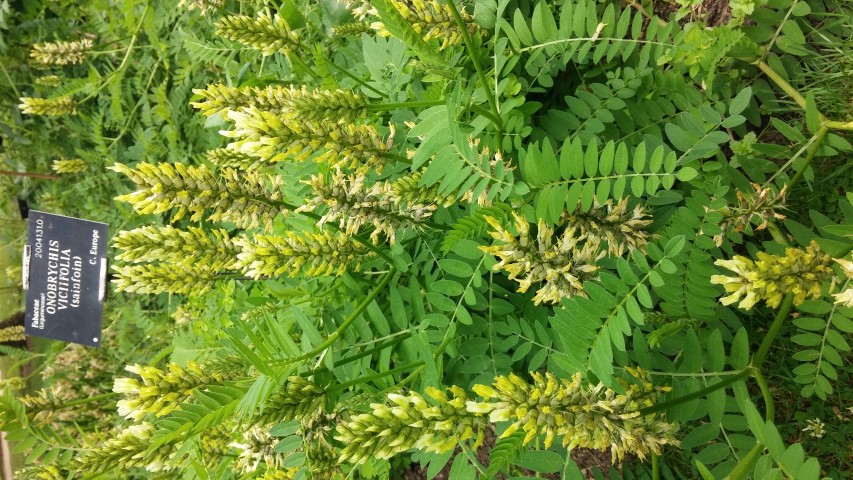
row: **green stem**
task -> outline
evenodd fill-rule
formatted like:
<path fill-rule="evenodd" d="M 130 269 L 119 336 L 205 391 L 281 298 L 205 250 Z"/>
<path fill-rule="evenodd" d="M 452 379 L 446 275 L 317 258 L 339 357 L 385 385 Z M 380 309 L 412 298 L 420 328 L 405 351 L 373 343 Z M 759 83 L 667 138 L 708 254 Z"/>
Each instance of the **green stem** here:
<path fill-rule="evenodd" d="M 121 72 L 127 64 L 144 21 L 152 5 L 148 3 L 136 27 L 135 32 L 131 38 L 131 39 L 124 57 L 119 65 L 101 85 L 93 92 L 82 100 L 76 103 L 81 104 L 93 98 L 102 90 L 111 83 L 112 79 Z"/>
<path fill-rule="evenodd" d="M 321 78 L 315 71 L 300 58 L 295 54 L 287 55 L 291 62 L 297 65 L 308 73 L 312 77 L 315 79 Z"/>
<path fill-rule="evenodd" d="M 501 121 L 495 97 L 489 86 L 489 84 L 475 50 L 474 45 L 467 29 L 467 25 L 462 18 L 454 1 L 455 0 L 446 0 L 447 7 L 449 7 L 459 29 L 469 55 L 476 71 L 482 87 L 485 93 L 493 115 L 498 132 L 499 140 L 502 135 L 503 125 Z M 498 141 L 498 146 L 502 143 Z"/>
<path fill-rule="evenodd" d="M 758 384 L 765 402 L 765 421 L 773 421 L 775 417 L 775 407 L 769 387 L 761 371 L 756 368 L 753 372 L 753 376 Z"/>
<path fill-rule="evenodd" d="M 289 364 L 304 361 L 314 357 L 318 355 L 335 343 L 341 335 L 360 315 L 390 281 L 396 269 L 392 264 L 389 270 L 382 278 L 380 282 L 344 321 L 338 327 L 334 332 L 327 337 L 325 341 L 310 351 L 298 356 L 285 359 L 284 363 Z"/>
<path fill-rule="evenodd" d="M 331 393 L 343 390 L 353 386 L 374 381 L 374 380 L 388 376 L 417 367 L 421 366 L 425 363 L 422 361 L 415 362 L 382 372 L 362 377 L 336 385 L 332 388 L 326 389 L 326 393 Z"/>
<path fill-rule="evenodd" d="M 789 83 L 771 67 L 763 61 L 759 60 L 754 63 L 761 71 L 789 96 L 804 110 L 806 109 L 806 99 Z M 822 127 L 835 130 L 853 130 L 853 122 L 846 122 L 842 121 L 828 120 L 819 112 L 819 117 Z"/>
<path fill-rule="evenodd" d="M 753 369 L 747 367 L 736 374 L 709 386 L 686 395 L 661 403 L 638 410 L 639 415 L 647 415 L 660 412 L 702 397 L 706 395 L 735 383 L 749 376 L 753 373 Z"/>
<path fill-rule="evenodd" d="M 487 110 L 477 105 L 472 104 L 467 107 L 469 109 L 489 119 L 493 124 L 497 125 L 501 122 L 498 116 Z"/>
<path fill-rule="evenodd" d="M 828 120 L 829 121 L 825 121 L 823 125 L 830 129 L 839 130 L 853 130 L 853 121 L 849 122 L 836 121 L 832 121 Z"/>
<path fill-rule="evenodd" d="M 62 403 L 57 405 L 55 409 L 62 409 L 85 404 L 115 397 L 122 394 L 115 392 L 110 392 L 90 397 L 82 398 Z"/>
<path fill-rule="evenodd" d="M 786 80 L 764 61 L 759 60 L 754 63 L 766 76 L 789 96 L 804 110 L 806 107 L 806 99 L 791 85 Z M 821 123 L 825 120 L 821 114 Z"/>
<path fill-rule="evenodd" d="M 787 294 L 782 303 L 773 322 L 765 335 L 761 344 L 752 359 L 751 366 L 760 369 L 761 365 L 766 357 L 773 342 L 780 331 L 783 321 L 787 318 L 792 306 L 793 298 L 793 294 Z"/>
<path fill-rule="evenodd" d="M 774 241 L 787 246 L 790 246 L 790 242 L 788 240 L 784 235 L 779 227 L 776 223 L 769 223 L 768 230 L 772 237 Z"/>
<path fill-rule="evenodd" d="M 755 463 L 760 457 L 764 451 L 764 447 L 761 443 L 757 442 L 753 447 L 724 478 L 724 480 L 741 480 L 746 479 L 748 475 L 752 470 Z"/>
<path fill-rule="evenodd" d="M 745 455 L 727 475 L 723 480 L 739 480 L 747 478 L 748 473 L 751 472 L 755 463 L 764 451 L 764 447 L 760 442 L 756 442 L 752 449 Z M 757 368 L 753 368 L 753 374 L 761 390 L 765 403 L 765 421 L 773 421 L 775 414 L 775 409 L 771 393 L 762 373 Z"/>
<path fill-rule="evenodd" d="M 660 457 L 655 454 L 651 454 L 652 464 L 652 480 L 660 480 Z"/>
<path fill-rule="evenodd" d="M 118 142 L 129 130 L 137 112 L 143 103 L 143 98 L 140 98 L 130 113 L 126 122 L 119 134 L 115 137 L 107 148 L 108 150 L 115 146 Z M 152 70 L 148 80 L 144 91 L 147 92 L 153 81 L 154 77 L 160 66 L 162 59 L 159 59 Z"/>
<path fill-rule="evenodd" d="M 820 128 L 815 137 L 815 140 L 810 147 L 808 151 L 804 162 L 801 167 L 789 181 L 787 184 L 787 191 L 790 192 L 794 185 L 801 179 L 812 160 L 815 156 L 823 141 L 828 130 L 828 129 L 824 123 Z"/>
<path fill-rule="evenodd" d="M 405 332 L 404 334 L 400 335 L 389 341 L 354 355 L 342 358 L 334 362 L 335 368 L 352 362 L 371 355 L 375 353 L 397 344 L 411 336 L 411 332 Z M 323 366 L 314 371 L 315 375 L 318 372 L 328 370 L 328 367 Z"/>
<path fill-rule="evenodd" d="M 11 176 L 19 176 L 37 178 L 55 180 L 59 180 L 60 178 L 59 176 L 46 174 L 23 172 L 10 171 L 0 170 L 0 175 Z"/>
<path fill-rule="evenodd" d="M 396 162 L 408 165 L 412 162 L 407 158 L 401 155 L 388 152 L 385 152 L 381 155 L 388 159 L 396 161 Z"/>
<path fill-rule="evenodd" d="M 1 70 L 8 81 L 10 86 L 12 89 L 16 97 L 21 97 L 20 93 L 17 89 L 11 77 L 2 62 L 0 62 L 0 70 Z"/>
<path fill-rule="evenodd" d="M 387 111 L 405 108 L 417 108 L 444 105 L 446 100 L 442 99 L 440 100 L 427 100 L 417 101 L 397 102 L 373 104 L 367 106 L 367 111 Z"/>
<path fill-rule="evenodd" d="M 378 95 L 385 98 L 389 96 L 372 86 L 367 83 L 362 79 L 357 77 L 347 70 L 339 66 L 332 62 L 329 62 L 326 64 L 335 68 L 341 73 L 355 81 L 362 86 L 367 89 L 372 91 Z"/>

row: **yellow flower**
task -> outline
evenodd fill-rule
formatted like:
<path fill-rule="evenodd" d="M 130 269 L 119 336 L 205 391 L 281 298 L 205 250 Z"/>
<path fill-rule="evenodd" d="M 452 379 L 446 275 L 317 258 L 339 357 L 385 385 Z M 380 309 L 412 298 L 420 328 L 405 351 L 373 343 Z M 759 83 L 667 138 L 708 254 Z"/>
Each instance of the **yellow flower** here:
<path fill-rule="evenodd" d="M 595 263 L 606 254 L 601 248 L 599 238 L 579 235 L 577 227 L 569 227 L 559 236 L 540 219 L 537 226 L 537 235 L 533 239 L 530 234 L 530 225 L 523 216 L 513 212 L 518 237 L 514 235 L 491 216 L 485 218 L 492 227 L 491 236 L 502 244 L 479 248 L 496 256 L 501 260 L 492 269 L 508 271 L 510 278 L 519 283 L 519 292 L 525 292 L 535 283 L 543 282 L 534 297 L 534 303 L 558 303 L 562 298 L 577 295 L 585 296 L 583 281 L 594 278 L 599 268 Z"/>
<path fill-rule="evenodd" d="M 66 65 L 83 63 L 85 59 L 85 54 L 93 47 L 93 43 L 91 39 L 85 38 L 77 41 L 69 41 L 50 42 L 34 44 L 30 53 L 30 57 L 40 64 L 47 65 Z"/>
<path fill-rule="evenodd" d="M 800 305 L 806 300 L 819 298 L 823 295 L 822 286 L 823 282 L 831 278 L 834 272 L 831 267 L 832 258 L 821 251 L 814 241 L 804 249 L 787 248 L 783 256 L 771 255 L 764 252 L 758 252 L 756 261 L 742 256 L 736 256 L 730 260 L 718 259 L 715 264 L 730 270 L 737 276 L 713 275 L 710 283 L 722 285 L 728 295 L 721 298 L 720 302 L 725 306 L 737 303 L 739 307 L 748 310 L 762 300 L 771 308 L 777 308 L 786 294 L 793 294 L 793 305 Z"/>

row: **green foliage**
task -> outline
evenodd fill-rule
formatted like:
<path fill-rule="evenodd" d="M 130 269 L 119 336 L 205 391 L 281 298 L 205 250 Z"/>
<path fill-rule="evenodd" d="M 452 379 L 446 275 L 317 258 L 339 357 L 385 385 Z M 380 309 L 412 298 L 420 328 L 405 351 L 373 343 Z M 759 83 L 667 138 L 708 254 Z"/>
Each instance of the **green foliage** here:
<path fill-rule="evenodd" d="M 611 141 L 599 148 L 594 139 L 585 149 L 580 140 L 567 141 L 559 149 L 560 155 L 558 159 L 550 142 L 543 142 L 541 149 L 535 144 L 520 155 L 520 163 L 524 178 L 536 194 L 533 204 L 537 217 L 556 224 L 564 210 L 572 211 L 578 204 L 582 212 L 588 211 L 594 203 L 603 203 L 611 198 L 620 199 L 627 193 L 635 197 L 653 195 L 660 188 L 672 188 L 677 178 L 683 181 L 691 180 L 697 173 L 690 167 L 676 168 L 677 157 L 674 152 L 667 153 L 662 145 L 652 151 L 642 143 L 630 152 L 624 143 L 616 144 Z"/>
<path fill-rule="evenodd" d="M 501 438 L 496 441 L 495 445 L 489 454 L 489 464 L 488 468 L 482 476 L 486 479 L 492 479 L 497 478 L 498 473 L 505 471 L 508 467 L 514 463 L 522 448 L 522 442 L 524 438 L 524 433 L 520 431 L 507 437 Z"/>
<path fill-rule="evenodd" d="M 497 478 L 539 473 L 581 478 L 567 451 L 581 444 L 638 455 L 608 473 L 625 478 L 849 478 L 841 459 L 850 431 L 842 416 L 849 396 L 853 204 L 841 196 L 853 183 L 846 161 L 851 147 L 849 62 L 853 48 L 849 7 L 833 0 L 733 2 L 720 13 L 683 1 L 672 20 L 662 6 L 595 0 L 451 2 L 250 0 L 45 2 L 0 3 L 0 157 L 6 170 L 47 174 L 58 159 L 81 159 L 87 170 L 73 179 L 3 175 L 3 188 L 38 208 L 110 222 L 118 260 L 158 262 L 155 269 L 116 265 L 118 288 L 144 280 L 174 294 L 119 295 L 108 300 L 104 357 L 54 347 L 32 352 L 2 348 L 12 362 L 32 361 L 51 391 L 0 400 L 1 427 L 32 462 L 65 475 L 124 469 L 124 478 L 350 478 L 391 478 L 415 460 L 433 477 L 446 467 L 453 478 Z M 141 412 L 134 423 L 103 414 L 121 394 L 120 411 L 154 390 L 166 409 Z M 813 282 L 812 297 L 792 311 L 793 291 L 762 299 L 767 285 L 798 277 Z M 776 258 L 814 241 L 827 265 L 821 272 Z M 130 371 L 169 376 L 160 389 L 136 387 L 120 370 L 130 363 Z M 731 260 L 740 256 L 759 266 L 762 277 L 731 279 Z M 511 423 L 493 445 L 482 445 L 484 425 Z M 607 397 L 573 406 L 570 386 Z M 621 421 L 633 430 L 605 441 L 600 431 Z M 100 366 L 84 378 L 60 366 L 84 363 Z M 7 223 L 3 241 L 22 242 L 22 229 Z M 723 297 L 724 290 L 753 307 L 744 311 Z M 216 103 L 203 117 L 189 106 Z M 473 452 L 489 447 L 487 468 Z M 550 444 L 572 425 L 562 448 Z M 136 185 L 106 169 L 113 165 Z M 239 94 L 238 102 L 211 100 Z"/>
<path fill-rule="evenodd" d="M 589 282 L 584 286 L 589 298 L 578 296 L 564 301 L 562 308 L 556 310 L 550 324 L 559 333 L 566 355 L 555 358 L 566 371 L 590 370 L 602 383 L 609 384 L 613 381 L 613 348 L 624 352 L 626 348 L 624 337 L 632 332 L 632 325 L 644 325 L 643 308 L 649 308 L 653 306 L 648 285 L 662 285 L 661 272 L 675 272 L 676 266 L 670 259 L 682 252 L 686 242 L 684 237 L 679 236 L 669 240 L 662 250 L 652 246 L 649 247 L 649 258 L 656 263 L 650 265 L 639 249 L 632 252 L 633 265 L 623 258 L 616 259 L 617 275 L 603 271 L 599 276 L 599 284 Z"/>
<path fill-rule="evenodd" d="M 796 382 L 804 385 L 800 393 L 805 397 L 816 396 L 824 400 L 833 390 L 833 382 L 838 379 L 837 368 L 845 366 L 841 355 L 850 353 L 850 346 L 842 333 L 851 333 L 853 326 L 850 319 L 851 313 L 849 308 L 822 301 L 810 301 L 796 308 L 804 315 L 792 321 L 800 332 L 790 338 L 792 342 L 801 347 L 807 347 L 796 352 L 792 357 L 802 363 L 793 370 Z"/>

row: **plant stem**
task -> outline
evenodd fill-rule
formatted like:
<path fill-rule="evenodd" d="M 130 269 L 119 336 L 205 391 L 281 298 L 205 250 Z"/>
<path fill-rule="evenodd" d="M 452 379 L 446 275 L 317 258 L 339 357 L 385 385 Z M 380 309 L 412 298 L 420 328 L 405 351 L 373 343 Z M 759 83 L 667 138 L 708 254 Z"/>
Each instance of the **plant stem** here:
<path fill-rule="evenodd" d="M 0 70 L 1 70 L 8 81 L 10 86 L 16 97 L 20 97 L 20 93 L 17 89 L 15 84 L 5 67 L 1 61 L 0 63 Z"/>
<path fill-rule="evenodd" d="M 309 75 L 315 79 L 319 79 L 320 77 L 316 72 L 299 57 L 295 54 L 287 55 L 291 62 L 297 65 L 308 73 Z"/>
<path fill-rule="evenodd" d="M 63 403 L 57 405 L 56 409 L 62 409 L 97 401 L 108 399 L 122 394 L 115 392 L 109 392 L 103 394 L 74 400 Z"/>
<path fill-rule="evenodd" d="M 11 176 L 17 176 L 37 178 L 47 179 L 54 180 L 59 180 L 60 178 L 59 176 L 46 174 L 23 172 L 10 171 L 0 170 L 0 175 Z"/>
<path fill-rule="evenodd" d="M 132 36 L 124 57 L 119 65 L 101 85 L 94 91 L 82 100 L 76 103 L 81 104 L 93 98 L 102 90 L 111 83 L 112 79 L 120 73 L 127 64 L 134 47 L 135 43 L 138 38 L 143 23 L 150 9 L 151 4 L 147 2 L 145 9 L 138 22 L 134 33 Z"/>
<path fill-rule="evenodd" d="M 760 370 L 756 368 L 753 372 L 753 376 L 758 384 L 765 402 L 765 420 L 773 422 L 775 415 L 775 408 L 771 393 L 768 385 Z"/>
<path fill-rule="evenodd" d="M 651 454 L 652 464 L 652 480 L 660 480 L 660 457 L 655 454 Z"/>
<path fill-rule="evenodd" d="M 787 294 L 784 298 L 775 318 L 764 337 L 762 342 L 752 359 L 751 364 L 755 369 L 759 369 L 762 363 L 766 357 L 773 342 L 780 330 L 783 322 L 787 318 L 792 306 L 793 298 L 793 294 Z"/>
<path fill-rule="evenodd" d="M 421 365 L 401 380 L 396 384 L 390 388 L 383 391 L 383 393 L 393 390 L 398 389 L 403 386 L 416 377 L 425 369 L 425 365 Z"/>
<path fill-rule="evenodd" d="M 724 480 L 741 480 L 747 478 L 748 473 L 752 471 L 753 466 L 763 452 L 764 447 L 761 443 L 757 442 L 753 447 L 724 478 Z"/>
<path fill-rule="evenodd" d="M 787 184 L 787 191 L 790 192 L 792 187 L 799 181 L 815 156 L 823 141 L 828 130 L 825 124 L 820 127 L 820 128 L 815 137 L 815 140 L 810 147 L 808 151 L 804 162 L 801 167 L 789 181 Z"/>
<path fill-rule="evenodd" d="M 378 95 L 385 98 L 389 96 L 372 86 L 367 83 L 362 79 L 357 77 L 347 70 L 339 66 L 332 62 L 327 62 L 327 65 L 331 66 L 335 68 L 342 73 L 364 87 L 372 91 Z"/>
<path fill-rule="evenodd" d="M 668 401 L 638 410 L 639 415 L 646 415 L 663 411 L 688 402 L 704 396 L 715 391 L 735 383 L 749 376 L 753 373 L 753 369 L 747 367 L 736 374 L 709 386 L 686 395 L 672 399 Z"/>
<path fill-rule="evenodd" d="M 789 83 L 771 67 L 763 61 L 759 60 L 754 63 L 764 74 L 797 103 L 802 109 L 806 110 L 806 99 Z M 820 113 L 818 113 L 822 127 L 835 130 L 853 130 L 853 122 L 849 122 L 828 120 Z"/>
<path fill-rule="evenodd" d="M 357 360 L 371 355 L 375 353 L 397 344 L 410 337 L 412 332 L 407 332 L 402 335 L 399 335 L 393 339 L 365 351 L 340 359 L 335 362 L 336 367 L 350 363 Z M 315 375 L 318 372 L 328 370 L 327 367 L 323 366 L 314 371 Z"/>
<path fill-rule="evenodd" d="M 469 109 L 489 119 L 492 123 L 496 125 L 500 123 L 500 119 L 491 112 L 477 105 L 472 104 L 467 107 Z"/>
<path fill-rule="evenodd" d="M 386 111 L 405 108 L 415 108 L 437 106 L 445 104 L 445 99 L 439 100 L 427 100 L 417 101 L 397 102 L 373 104 L 367 106 L 367 111 Z"/>
<path fill-rule="evenodd" d="M 107 148 L 108 150 L 115 146 L 118 142 L 129 130 L 137 112 L 142 105 L 144 98 L 140 98 L 128 116 L 128 118 L 120 133 L 115 137 Z M 157 62 L 154 66 L 148 80 L 144 91 L 147 92 L 150 87 L 155 75 L 159 68 L 163 60 L 159 58 Z"/>
<path fill-rule="evenodd" d="M 789 96 L 804 110 L 806 107 L 806 100 L 798 91 L 770 66 L 765 62 L 761 60 L 757 60 L 755 64 L 766 76 Z M 825 120 L 821 114 L 821 123 Z"/>
<path fill-rule="evenodd" d="M 849 122 L 835 121 L 826 120 L 823 125 L 830 129 L 839 130 L 853 130 L 853 121 Z"/>
<path fill-rule="evenodd" d="M 379 284 L 369 293 L 349 316 L 339 325 L 335 331 L 331 334 L 319 345 L 310 351 L 298 356 L 289 358 L 284 360 L 284 364 L 290 364 L 307 360 L 321 353 L 336 342 L 340 336 L 359 316 L 389 282 L 396 271 L 395 267 L 391 265 L 389 270 L 382 278 Z"/>
<path fill-rule="evenodd" d="M 495 125 L 498 130 L 498 139 L 501 140 L 503 128 L 494 94 L 490 89 L 488 80 L 486 78 L 483 68 L 480 63 L 466 25 L 459 12 L 454 0 L 446 0 L 447 5 L 451 11 L 461 34 L 470 58 L 473 64 L 485 93 L 492 113 L 494 117 L 493 122 L 496 120 Z M 503 142 L 499 141 L 498 146 Z"/>
<path fill-rule="evenodd" d="M 332 388 L 326 389 L 326 393 L 331 393 L 346 389 L 352 386 L 370 382 L 374 380 L 388 376 L 417 367 L 421 366 L 425 363 L 422 361 L 415 362 L 382 372 L 362 377 L 336 385 Z"/>

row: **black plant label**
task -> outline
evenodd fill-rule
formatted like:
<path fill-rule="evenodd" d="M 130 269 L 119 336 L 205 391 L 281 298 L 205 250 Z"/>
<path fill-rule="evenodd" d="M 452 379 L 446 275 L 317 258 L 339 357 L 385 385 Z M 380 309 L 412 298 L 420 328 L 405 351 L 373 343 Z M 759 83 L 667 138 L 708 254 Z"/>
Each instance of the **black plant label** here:
<path fill-rule="evenodd" d="M 29 266 L 25 263 L 24 286 L 27 290 L 25 328 L 26 334 L 92 346 L 101 346 L 101 330 L 107 268 L 106 247 L 108 228 L 107 224 L 31 210 L 28 219 L 28 244 L 24 256 L 29 258 Z"/>

